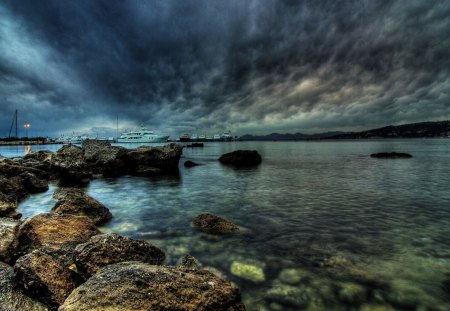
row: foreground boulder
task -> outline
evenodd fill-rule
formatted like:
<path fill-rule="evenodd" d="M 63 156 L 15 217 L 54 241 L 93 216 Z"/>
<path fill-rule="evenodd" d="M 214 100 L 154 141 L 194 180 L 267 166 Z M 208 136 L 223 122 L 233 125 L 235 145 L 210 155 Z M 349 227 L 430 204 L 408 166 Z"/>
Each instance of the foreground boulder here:
<path fill-rule="evenodd" d="M 182 153 L 182 146 L 178 144 L 172 143 L 162 147 L 142 147 L 129 151 L 127 157 L 127 163 L 130 173 L 138 175 L 146 175 L 171 174 L 178 174 L 178 163 Z"/>
<path fill-rule="evenodd" d="M 164 252 L 144 241 L 136 240 L 121 236 L 115 233 L 99 235 L 92 237 L 85 243 L 79 245 L 75 248 L 74 255 L 74 261 L 79 272 L 88 277 L 94 274 L 101 268 L 107 265 L 127 261 L 139 261 L 154 265 L 161 265 L 165 258 Z"/>
<path fill-rule="evenodd" d="M 48 311 L 48 307 L 41 303 L 31 298 L 24 294 L 22 290 L 16 286 L 14 279 L 14 272 L 13 268 L 1 262 L 0 263 L 0 311 L 7 311 Z"/>
<path fill-rule="evenodd" d="M 15 211 L 18 205 L 18 202 L 26 197 L 28 193 L 23 184 L 22 179 L 18 176 L 7 178 L 0 175 L 0 217 L 8 216 Z"/>
<path fill-rule="evenodd" d="M 411 155 L 407 153 L 403 153 L 392 152 L 388 153 L 375 153 L 370 155 L 370 157 L 374 158 L 391 159 L 397 159 L 412 158 L 412 155 Z"/>
<path fill-rule="evenodd" d="M 219 160 L 222 164 L 226 164 L 236 166 L 252 166 L 259 165 L 262 161 L 262 159 L 259 153 L 255 150 L 238 150 L 233 152 L 224 154 L 219 158 Z"/>
<path fill-rule="evenodd" d="M 59 181 L 61 185 L 87 185 L 92 177 L 92 173 L 84 158 L 83 154 L 82 149 L 76 146 L 68 144 L 70 145 L 65 145 L 60 149 L 58 151 L 52 160 L 52 169 Z"/>
<path fill-rule="evenodd" d="M 19 256 L 25 254 L 37 249 L 41 250 L 66 263 L 70 263 L 73 251 L 76 245 L 86 242 L 91 237 L 100 233 L 93 223 L 88 217 L 69 215 L 61 215 L 50 213 L 42 213 L 26 220 L 19 228 L 18 241 L 19 244 L 18 249 Z"/>
<path fill-rule="evenodd" d="M 20 177 L 26 190 L 30 193 L 37 193 L 46 192 L 49 188 L 48 180 L 46 179 L 39 178 L 34 174 L 29 172 L 25 172 L 20 175 Z"/>
<path fill-rule="evenodd" d="M 225 311 L 244 311 L 245 307 L 241 301 L 239 290 L 226 281 L 205 270 L 190 270 L 151 265 L 138 262 L 125 262 L 104 267 L 100 270 L 85 283 L 72 292 L 58 311 L 99 310 L 139 310 L 166 311 L 170 310 Z"/>
<path fill-rule="evenodd" d="M 76 274 L 71 270 L 54 259 L 49 255 L 37 250 L 18 259 L 14 266 L 17 282 L 25 289 L 29 295 L 54 308 L 62 304 L 67 297 L 79 284 Z"/>
<path fill-rule="evenodd" d="M 17 236 L 19 229 L 20 222 L 16 220 L 9 218 L 0 218 L 0 261 L 9 262 L 11 261 L 14 253 L 17 246 Z"/>
<path fill-rule="evenodd" d="M 112 218 L 112 215 L 108 208 L 98 201 L 92 197 L 86 194 L 82 191 L 76 188 L 70 188 L 68 189 L 60 191 L 53 195 L 58 201 L 55 205 L 52 210 L 54 213 L 61 214 L 66 214 L 82 216 L 86 216 L 90 218 L 96 225 L 104 223 L 108 221 Z"/>
<path fill-rule="evenodd" d="M 92 169 L 94 173 L 99 173 L 104 175 L 102 176 L 115 177 L 125 173 L 127 168 L 126 165 L 126 160 L 128 151 L 125 147 L 113 146 L 107 141 L 89 140 L 85 140 L 82 144 L 82 150 L 86 161 Z"/>
<path fill-rule="evenodd" d="M 239 230 L 238 226 L 231 222 L 221 217 L 212 214 L 206 213 L 199 215 L 193 219 L 193 224 L 202 231 L 207 233 L 216 234 L 221 234 L 235 232 Z"/>

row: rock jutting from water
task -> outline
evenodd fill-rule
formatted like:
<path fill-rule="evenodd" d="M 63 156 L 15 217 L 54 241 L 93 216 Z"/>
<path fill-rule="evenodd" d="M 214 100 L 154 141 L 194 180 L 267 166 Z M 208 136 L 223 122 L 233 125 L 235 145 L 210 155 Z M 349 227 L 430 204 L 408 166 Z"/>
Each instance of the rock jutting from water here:
<path fill-rule="evenodd" d="M 107 266 L 101 269 L 85 283 L 74 290 L 60 307 L 59 311 L 98 310 L 148 310 L 161 311 L 165 310 L 232 311 L 244 311 L 245 307 L 241 301 L 239 290 L 226 281 L 205 270 L 189 270 L 185 269 L 151 265 L 138 262 L 125 262 Z"/>
<path fill-rule="evenodd" d="M 154 265 L 161 265 L 165 258 L 165 253 L 161 250 L 145 241 L 131 239 L 114 233 L 104 234 L 91 237 L 86 243 L 80 244 L 74 250 L 73 258 L 78 270 L 83 276 L 88 277 L 96 273 L 101 268 L 107 265 L 128 261 L 137 261 Z"/>
<path fill-rule="evenodd" d="M 18 239 L 18 246 L 17 251 L 18 255 L 22 255 L 38 249 L 52 255 L 59 260 L 68 263 L 72 263 L 72 253 L 76 246 L 89 240 L 89 238 L 100 233 L 93 223 L 89 218 L 84 216 L 64 215 L 60 215 L 52 213 L 43 213 L 32 217 L 23 222 L 19 228 Z"/>
<path fill-rule="evenodd" d="M 235 232 L 239 230 L 238 226 L 228 220 L 218 216 L 208 213 L 204 213 L 206 214 L 201 214 L 194 218 L 192 222 L 195 227 L 204 232 L 212 234 L 222 234 Z"/>
<path fill-rule="evenodd" d="M 224 154 L 218 159 L 222 164 L 226 164 L 231 165 L 238 167 L 245 166 L 254 166 L 259 165 L 262 161 L 261 155 L 255 150 L 238 150 L 228 153 Z"/>
<path fill-rule="evenodd" d="M 15 252 L 17 245 L 17 237 L 20 225 L 20 221 L 9 218 L 0 218 L 0 260 L 5 262 L 10 263 Z"/>
<path fill-rule="evenodd" d="M 107 207 L 92 197 L 79 190 L 79 188 L 70 188 L 66 189 L 62 188 L 64 190 L 57 190 L 57 192 L 54 196 L 58 201 L 52 209 L 53 212 L 59 214 L 66 214 L 82 216 L 87 216 L 97 225 L 107 222 L 112 218 L 112 215 Z"/>
<path fill-rule="evenodd" d="M 375 153 L 370 155 L 370 157 L 374 158 L 387 159 L 401 159 L 412 158 L 412 155 L 407 153 L 387 152 L 383 152 L 381 153 Z"/>
<path fill-rule="evenodd" d="M 105 177 L 129 174 L 134 175 L 179 175 L 178 163 L 182 153 L 182 146 L 174 143 L 161 147 L 143 147 L 136 149 L 128 149 L 121 147 L 111 146 L 109 142 L 97 141 L 85 141 L 82 148 L 72 145 L 65 145 L 55 153 L 48 151 L 41 151 L 33 152 L 23 157 L 14 159 L 0 158 L 0 217 L 21 217 L 15 211 L 19 202 L 32 193 L 44 192 L 48 190 L 48 181 L 55 181 L 61 186 L 74 186 L 79 187 L 86 186 L 97 173 Z M 104 219 L 96 221 L 107 221 Z"/>

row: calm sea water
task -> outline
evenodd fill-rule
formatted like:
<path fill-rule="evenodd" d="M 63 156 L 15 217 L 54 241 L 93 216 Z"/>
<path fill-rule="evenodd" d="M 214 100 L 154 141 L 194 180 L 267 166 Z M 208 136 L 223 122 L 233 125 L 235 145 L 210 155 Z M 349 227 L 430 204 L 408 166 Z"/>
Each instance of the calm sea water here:
<path fill-rule="evenodd" d="M 180 162 L 180 178 L 151 178 L 127 177 L 92 181 L 87 192 L 109 207 L 114 217 L 102 230 L 148 241 L 166 251 L 168 264 L 174 264 L 186 253 L 193 255 L 206 267 L 214 267 L 239 286 L 248 310 L 450 310 L 450 290 L 443 285 L 450 274 L 450 139 L 330 141 L 316 142 L 249 142 L 207 143 L 204 148 L 185 149 Z M 203 212 L 211 212 L 233 221 L 243 229 L 239 234 L 217 237 L 200 233 L 191 226 L 191 219 Z M 237 149 L 256 149 L 262 154 L 263 162 L 259 167 L 250 169 L 235 169 L 221 165 L 216 159 L 222 154 Z M 49 211 L 55 202 L 51 199 L 53 185 L 49 192 L 32 196 L 20 205 L 20 212 L 28 217 L 40 212 Z M 369 158 L 371 153 L 385 151 L 409 152 L 413 159 L 385 160 Z M 0 155 L 13 156 L 24 153 L 24 147 L 0 147 Z M 181 163 L 189 158 L 202 166 L 186 169 Z M 44 146 L 55 151 L 60 146 Z"/>

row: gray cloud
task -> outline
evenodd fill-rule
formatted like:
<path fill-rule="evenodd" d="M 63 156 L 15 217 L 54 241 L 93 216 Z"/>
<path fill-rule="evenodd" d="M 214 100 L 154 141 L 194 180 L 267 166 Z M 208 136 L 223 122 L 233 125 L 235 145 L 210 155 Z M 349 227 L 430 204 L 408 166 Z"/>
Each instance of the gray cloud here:
<path fill-rule="evenodd" d="M 450 118 L 450 60 L 447 55 L 450 48 L 450 3 L 446 1 L 371 1 L 355 0 L 341 1 L 261 0 L 246 1 L 176 0 L 86 1 L 21 1 L 5 0 L 0 5 L 0 122 L 5 125 L 0 134 L 5 135 L 14 109 L 19 109 L 22 117 L 32 123 L 36 133 L 53 135 L 73 130 L 84 131 L 94 127 L 114 129 L 117 115 L 122 128 L 145 124 L 175 136 L 182 132 L 195 130 L 210 132 L 230 129 L 236 134 L 299 131 L 305 132 L 360 129 L 390 124 Z"/>

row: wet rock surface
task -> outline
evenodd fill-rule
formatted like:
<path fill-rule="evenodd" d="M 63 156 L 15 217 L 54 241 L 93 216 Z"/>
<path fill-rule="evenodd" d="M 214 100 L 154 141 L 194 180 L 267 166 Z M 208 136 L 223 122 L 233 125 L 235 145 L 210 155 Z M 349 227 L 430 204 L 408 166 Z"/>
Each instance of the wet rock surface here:
<path fill-rule="evenodd" d="M 104 234 L 91 237 L 86 243 L 80 244 L 75 248 L 74 255 L 74 261 L 77 267 L 78 271 L 87 277 L 96 273 L 101 268 L 107 265 L 117 263 L 128 261 L 137 261 L 155 265 L 161 265 L 165 258 L 164 252 L 158 248 L 144 241 L 136 240 L 121 236 L 112 232 L 111 234 Z"/>
<path fill-rule="evenodd" d="M 219 160 L 222 164 L 226 164 L 236 166 L 254 166 L 259 165 L 262 161 L 262 159 L 259 153 L 255 150 L 238 150 L 233 152 L 224 154 L 219 158 Z"/>
<path fill-rule="evenodd" d="M 15 220 L 10 218 L 0 218 L 0 261 L 8 262 L 9 263 L 12 259 L 16 249 L 17 245 L 17 237 L 20 225 L 20 221 Z"/>
<path fill-rule="evenodd" d="M 72 292 L 61 307 L 59 311 L 86 310 L 189 310 L 241 311 L 246 309 L 241 301 L 239 290 L 231 286 L 229 282 L 219 278 L 206 270 L 188 270 L 152 265 L 136 262 L 126 262 L 107 266 L 100 270 L 85 283 Z"/>
<path fill-rule="evenodd" d="M 23 222 L 19 229 L 18 240 L 18 254 L 25 254 L 38 249 L 43 251 L 66 263 L 70 263 L 72 259 L 72 252 L 77 245 L 86 242 L 91 237 L 100 233 L 93 223 L 88 217 L 69 215 L 59 215 L 51 213 L 42 213 L 30 218 Z"/>
<path fill-rule="evenodd" d="M 18 259 L 14 266 L 17 282 L 26 290 L 28 294 L 55 309 L 62 304 L 69 294 L 76 288 L 79 283 L 75 273 L 45 253 L 37 250 Z"/>
<path fill-rule="evenodd" d="M 92 177 L 92 173 L 84 158 L 82 149 L 79 147 L 68 144 L 70 145 L 65 145 L 60 149 L 57 152 L 52 161 L 52 169 L 57 176 L 61 185 L 87 185 Z"/>
<path fill-rule="evenodd" d="M 30 193 L 38 193 L 47 191 L 49 188 L 48 180 L 39 178 L 34 174 L 29 172 L 25 172 L 20 175 L 21 178 L 24 186 L 26 190 Z"/>
<path fill-rule="evenodd" d="M 263 267 L 254 263 L 250 263 L 238 261 L 233 261 L 230 268 L 230 273 L 238 277 L 254 283 L 263 283 L 266 279 L 264 272 Z"/>
<path fill-rule="evenodd" d="M 393 152 L 387 153 L 389 152 L 385 152 L 381 153 L 375 153 L 370 155 L 370 157 L 374 158 L 387 159 L 401 159 L 412 158 L 412 155 L 407 153 L 401 153 Z"/>
<path fill-rule="evenodd" d="M 114 177 L 123 174 L 127 171 L 126 162 L 128 151 L 125 147 L 113 146 L 107 141 L 86 140 L 82 144 L 82 150 L 86 161 L 92 169 L 94 173 L 98 173 L 102 174 L 106 177 Z"/>
<path fill-rule="evenodd" d="M 77 188 L 59 188 L 64 190 L 59 190 L 53 195 L 58 201 L 52 209 L 53 212 L 59 214 L 66 214 L 82 216 L 87 216 L 97 225 L 107 222 L 112 218 L 112 215 L 108 208 L 92 197 L 86 194 L 81 190 Z"/>
<path fill-rule="evenodd" d="M 178 174 L 178 163 L 182 153 L 182 146 L 178 144 L 172 143 L 162 147 L 142 147 L 129 151 L 127 155 L 127 165 L 131 174 L 148 176 L 162 174 Z"/>
<path fill-rule="evenodd" d="M 233 223 L 223 218 L 209 213 L 199 215 L 193 219 L 193 225 L 202 231 L 207 233 L 216 234 L 222 234 L 236 232 L 240 229 Z"/>
<path fill-rule="evenodd" d="M 23 290 L 16 285 L 15 280 L 15 276 L 13 268 L 4 263 L 0 262 L 0 311 L 47 311 L 48 307 L 40 302 L 37 301 L 24 294 Z"/>

